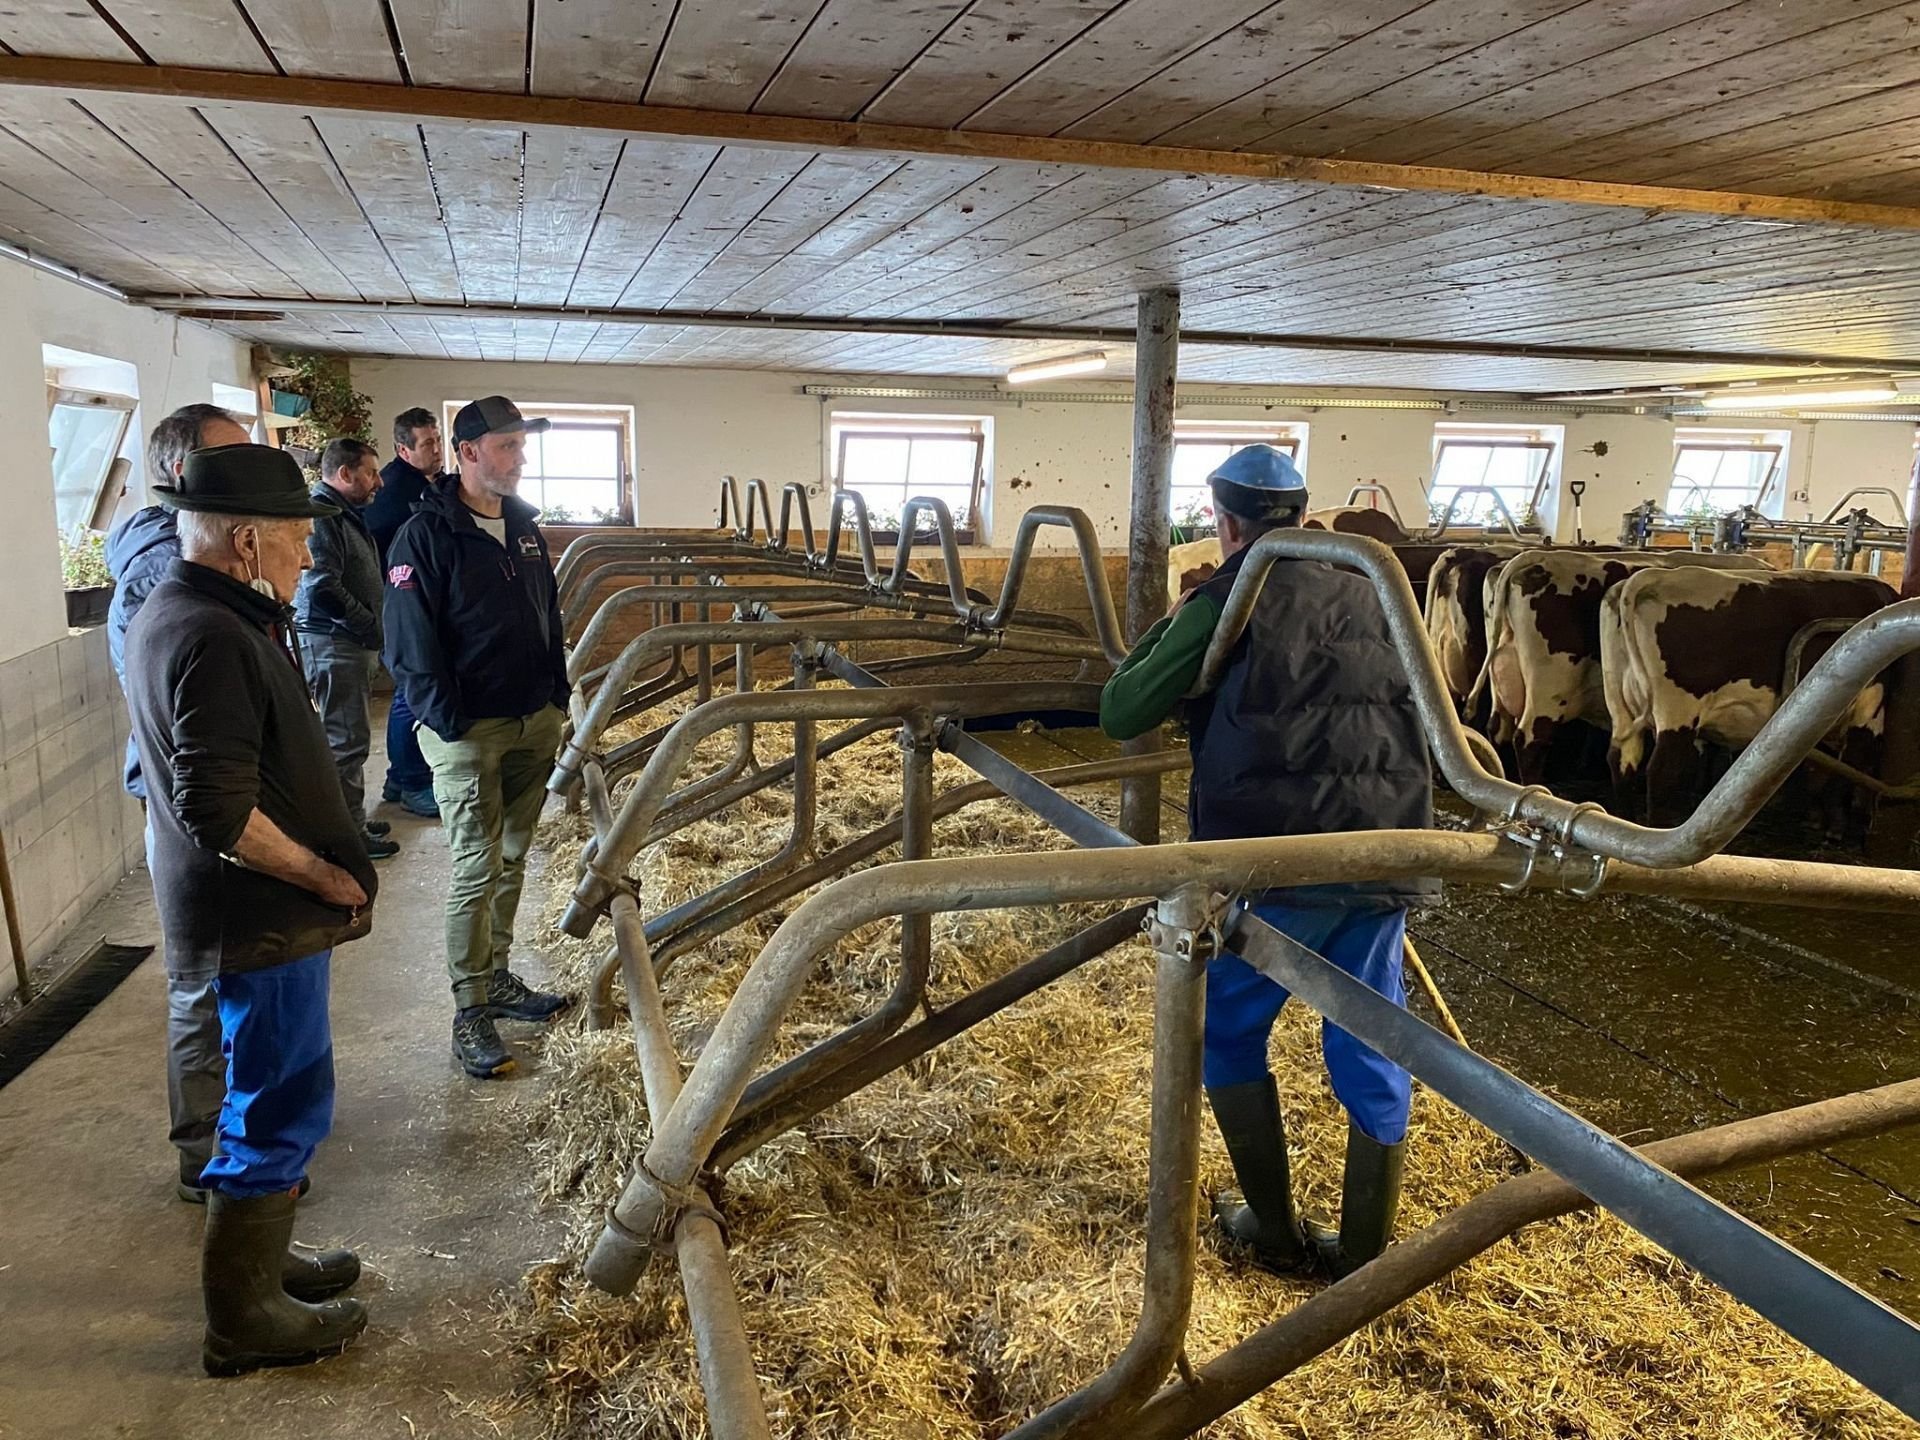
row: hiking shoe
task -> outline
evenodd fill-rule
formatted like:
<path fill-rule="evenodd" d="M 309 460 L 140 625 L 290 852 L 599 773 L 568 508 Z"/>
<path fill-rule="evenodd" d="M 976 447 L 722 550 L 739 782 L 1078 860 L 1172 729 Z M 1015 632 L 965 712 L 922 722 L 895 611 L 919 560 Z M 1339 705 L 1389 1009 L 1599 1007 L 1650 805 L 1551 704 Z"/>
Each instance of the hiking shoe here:
<path fill-rule="evenodd" d="M 369 820 L 364 823 L 363 828 L 368 835 L 383 838 L 389 835 L 391 831 L 391 823 L 381 820 Z"/>
<path fill-rule="evenodd" d="M 483 1079 L 494 1078 L 510 1072 L 516 1067 L 515 1058 L 500 1038 L 486 1006 L 460 1008 L 454 1019 L 452 1034 L 453 1055 L 470 1077 Z"/>
<path fill-rule="evenodd" d="M 572 1002 L 568 996 L 534 990 L 507 969 L 492 971 L 484 1013 L 492 1017 L 535 1022 L 547 1021 L 567 1009 Z"/>
<path fill-rule="evenodd" d="M 423 818 L 436 820 L 440 819 L 440 810 L 432 788 L 423 788 L 418 790 L 396 792 L 397 802 L 405 812 Z"/>
<path fill-rule="evenodd" d="M 363 832 L 363 844 L 370 859 L 378 861 L 392 858 L 400 853 L 401 848 L 399 844 L 390 838 L 374 834 L 370 829 Z"/>

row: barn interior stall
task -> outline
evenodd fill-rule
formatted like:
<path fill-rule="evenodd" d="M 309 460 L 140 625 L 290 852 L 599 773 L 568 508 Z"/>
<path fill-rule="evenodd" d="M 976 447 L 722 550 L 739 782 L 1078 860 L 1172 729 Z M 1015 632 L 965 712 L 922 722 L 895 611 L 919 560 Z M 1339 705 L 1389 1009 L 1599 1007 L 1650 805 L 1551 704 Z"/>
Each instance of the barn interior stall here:
<path fill-rule="evenodd" d="M 1411 1018 L 1226 900 L 1221 893 L 1353 873 L 1432 872 L 1514 893 L 1556 889 L 1588 900 L 1604 892 L 1858 908 L 1903 908 L 1911 872 L 1716 856 L 1907 640 L 1905 606 L 1858 627 L 1812 673 L 1699 813 L 1673 829 L 1650 830 L 1506 778 L 1457 719 L 1406 572 L 1390 545 L 1337 530 L 1270 533 L 1256 545 L 1206 662 L 1217 671 L 1237 642 L 1266 569 L 1282 557 L 1318 558 L 1358 569 L 1377 585 L 1449 787 L 1486 822 L 1483 831 L 1143 847 L 1062 790 L 1183 767 L 1186 757 L 1162 753 L 1033 773 L 981 742 L 967 723 L 990 713 L 1087 710 L 1095 701 L 1084 682 L 896 684 L 878 673 L 1030 646 L 1083 665 L 1119 652 L 1117 621 L 1087 517 L 1064 511 L 1034 518 L 1074 531 L 1095 632 L 1019 606 L 1027 546 L 1019 543 L 997 604 L 958 585 L 921 603 L 940 622 L 849 616 L 869 599 L 898 598 L 911 571 L 874 566 L 862 502 L 843 507 L 863 562 L 844 561 L 802 521 L 798 541 L 753 487 L 769 525 L 669 541 L 583 542 L 561 560 L 563 582 L 582 595 L 586 565 L 628 566 L 649 576 L 569 623 L 593 637 L 612 606 L 649 605 L 661 620 L 595 673 L 591 641 L 575 646 L 575 669 L 602 677 L 575 700 L 574 730 L 551 786 L 584 801 L 590 828 L 561 928 L 585 941 L 605 917 L 612 942 L 594 975 L 594 1023 L 616 1023 L 608 992 L 619 977 L 651 1124 L 583 1269 L 586 1280 L 611 1295 L 630 1295 L 658 1250 L 676 1257 L 708 1415 L 717 1435 L 771 1433 L 714 1197 L 755 1152 L 1110 952 L 1145 927 L 1157 954 L 1143 1297 L 1137 1326 L 1110 1367 L 1020 1424 L 1015 1435 L 1192 1434 L 1533 1218 L 1583 1193 L 1686 1260 L 1725 1259 L 1713 1278 L 1806 1341 L 1824 1324 L 1755 1301 L 1809 1262 L 1692 1190 L 1648 1189 L 1661 1170 L 1424 1022 Z M 1199 1206 L 1198 1044 L 1204 958 L 1228 944 L 1316 1008 L 1408 1063 L 1442 1095 L 1573 1182 L 1549 1196 L 1530 1175 L 1471 1202 L 1510 1217 L 1491 1224 L 1458 1210 L 1378 1262 L 1163 1386 L 1184 1351 L 1195 1282 L 1190 1232 Z M 633 870 L 642 853 L 742 795 L 785 783 L 792 785 L 791 832 L 772 856 L 651 917 Z M 945 911 L 1134 900 L 975 988 L 931 1006 L 933 920 Z M 897 916 L 896 976 L 879 1004 L 766 1069 L 791 1007 L 838 940 Z M 819 853 L 817 765 L 896 726 L 904 766 L 895 816 L 863 836 Z M 702 1027 L 697 1060 L 686 1072 L 661 979 L 690 948 L 779 907 L 778 925 Z M 987 798 L 1011 801 L 1078 848 L 1049 857 L 934 858 L 933 820 Z M 1781 1123 L 1766 1145 L 1824 1145 L 1856 1125 L 1900 1122 L 1896 1087 L 1873 1090 Z M 696 703 L 668 729 L 612 744 L 621 696 L 661 700 L 691 691 Z M 1659 1159 L 1686 1175 L 1725 1145 L 1752 1156 L 1732 1130 L 1668 1141 Z M 753 633 L 792 653 L 793 680 L 772 690 L 749 687 Z M 713 560 L 786 569 L 781 581 L 686 584 Z M 755 726 L 791 725 L 791 757 L 751 773 Z M 951 755 L 980 778 L 934 797 L 934 754 Z M 744 621 L 673 623 L 680 607 L 725 600 Z M 733 756 L 696 779 L 688 774 L 705 740 L 733 735 Z M 1830 1334 L 1846 1355 L 1883 1306 L 1866 1304 Z M 714 697 L 715 649 L 737 647 L 735 694 Z M 906 641 L 941 649 L 861 663 L 855 647 Z M 929 506 L 940 548 L 950 552 L 951 517 Z M 895 846 L 904 863 L 848 876 Z M 1898 1351 L 1908 1322 L 1893 1316 L 1888 1344 Z M 810 617 L 788 621 L 775 603 L 802 604 Z M 823 884 L 797 911 L 784 903 Z"/>
<path fill-rule="evenodd" d="M 0 920 L 0 1436 L 467 1440 L 1174 1440 L 1920 1440 L 1920 464 L 1920 5 L 1913 0 L 763 0 L 45 0 L 0 6 L 0 406 L 31 432 L 0 479 Z M 171 670 L 251 654 L 208 704 Z"/>

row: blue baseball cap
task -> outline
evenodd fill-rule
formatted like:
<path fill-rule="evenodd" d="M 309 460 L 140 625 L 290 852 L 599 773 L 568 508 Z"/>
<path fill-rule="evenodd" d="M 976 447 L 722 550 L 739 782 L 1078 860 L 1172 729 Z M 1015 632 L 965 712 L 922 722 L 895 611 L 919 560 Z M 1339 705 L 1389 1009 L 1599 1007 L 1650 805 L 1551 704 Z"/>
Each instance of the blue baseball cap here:
<path fill-rule="evenodd" d="M 1309 494 L 1304 476 L 1286 453 L 1268 444 L 1251 444 L 1232 452 L 1208 477 L 1218 503 L 1229 512 L 1247 519 L 1266 519 L 1281 512 L 1306 509 Z"/>

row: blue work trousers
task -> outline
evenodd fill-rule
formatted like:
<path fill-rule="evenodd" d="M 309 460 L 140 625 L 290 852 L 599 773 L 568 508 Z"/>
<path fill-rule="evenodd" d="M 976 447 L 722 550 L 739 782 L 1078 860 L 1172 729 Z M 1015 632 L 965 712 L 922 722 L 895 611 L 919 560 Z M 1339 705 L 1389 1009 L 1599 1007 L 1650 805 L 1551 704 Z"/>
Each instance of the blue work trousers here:
<path fill-rule="evenodd" d="M 201 1185 L 241 1199 L 293 1190 L 305 1176 L 315 1150 L 332 1128 L 334 1074 L 328 1005 L 331 950 L 262 970 L 218 977 L 215 984 L 227 1070 L 227 1091 L 218 1122 L 218 1152 L 202 1171 Z"/>
<path fill-rule="evenodd" d="M 429 790 L 433 782 L 432 772 L 424 756 L 415 733 L 416 720 L 401 690 L 395 686 L 387 723 L 386 742 L 388 763 L 385 786 L 404 793 Z"/>
<path fill-rule="evenodd" d="M 1402 971 L 1406 913 L 1403 908 L 1254 902 L 1250 907 L 1255 915 L 1395 1003 L 1405 1004 Z M 1260 1080 L 1268 1075 L 1269 1036 L 1289 993 L 1236 955 L 1223 954 L 1208 967 L 1203 1080 L 1209 1089 Z M 1397 1144 L 1406 1134 L 1412 1082 L 1409 1073 L 1329 1022 L 1323 1021 L 1322 1051 L 1335 1094 L 1359 1128 L 1380 1144 Z"/>

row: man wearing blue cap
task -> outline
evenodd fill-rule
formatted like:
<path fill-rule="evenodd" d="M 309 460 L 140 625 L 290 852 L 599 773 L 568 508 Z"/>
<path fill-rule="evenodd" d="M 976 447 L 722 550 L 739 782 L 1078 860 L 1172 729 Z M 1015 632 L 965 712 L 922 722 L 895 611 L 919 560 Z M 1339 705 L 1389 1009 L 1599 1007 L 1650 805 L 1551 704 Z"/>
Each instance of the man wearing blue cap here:
<path fill-rule="evenodd" d="M 1431 827 L 1431 771 L 1417 712 L 1374 590 L 1363 577 L 1316 562 L 1282 559 L 1273 568 L 1215 690 L 1192 700 L 1187 710 L 1193 766 L 1188 810 L 1191 839 L 1204 840 Z M 1347 1274 L 1385 1249 L 1396 1218 L 1411 1091 L 1408 1073 L 1330 1023 L 1323 1025 L 1323 1053 L 1335 1092 L 1350 1116 L 1339 1232 L 1302 1221 L 1294 1206 L 1281 1110 L 1267 1056 L 1270 1033 L 1288 994 L 1234 954 L 1209 963 L 1203 1071 L 1208 1095 L 1246 1203 L 1216 1208 L 1220 1226 L 1264 1267 L 1286 1274 L 1319 1265 Z M 1305 479 L 1285 454 L 1264 444 L 1234 451 L 1211 476 L 1223 566 L 1146 633 L 1102 691 L 1101 725 L 1114 738 L 1130 739 L 1163 723 L 1192 688 L 1248 547 L 1269 529 L 1300 524 L 1308 503 Z M 1255 914 L 1397 1003 L 1404 1003 L 1401 970 L 1407 906 L 1431 891 L 1427 882 L 1296 887 L 1247 898 Z"/>
<path fill-rule="evenodd" d="M 312 519 L 331 512 L 333 502 L 311 496 L 292 457 L 268 446 L 229 444 L 192 451 L 176 483 L 153 488 L 174 513 L 180 552 L 128 628 L 125 663 L 129 708 L 149 797 L 149 853 L 169 975 L 213 983 L 226 1065 L 226 1093 L 218 1121 L 218 1151 L 195 1180 L 210 1193 L 202 1254 L 205 1369 L 216 1376 L 308 1361 L 341 1350 L 367 1323 L 361 1303 L 335 1297 L 357 1280 L 361 1265 L 349 1251 L 298 1253 L 288 1249 L 308 1164 L 332 1123 L 334 1080 L 328 1003 L 331 950 L 368 933 L 376 884 L 360 826 L 350 814 L 291 639 L 291 599 L 306 566 Z"/>
<path fill-rule="evenodd" d="M 455 1060 L 474 1078 L 493 1078 L 511 1072 L 516 1062 L 496 1030 L 495 1020 L 549 1021 L 570 1003 L 565 997 L 532 989 L 507 967 L 528 852 L 571 695 L 552 563 L 532 506 L 517 497 L 528 434 L 547 430 L 547 419 L 526 419 L 509 398 L 492 395 L 461 408 L 453 425 L 459 472 L 429 489 L 389 547 L 385 614 L 387 665 L 419 723 L 418 733 L 448 840 L 452 866 L 446 914 L 446 946 L 455 1007 L 451 1046 Z"/>

